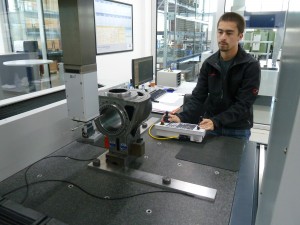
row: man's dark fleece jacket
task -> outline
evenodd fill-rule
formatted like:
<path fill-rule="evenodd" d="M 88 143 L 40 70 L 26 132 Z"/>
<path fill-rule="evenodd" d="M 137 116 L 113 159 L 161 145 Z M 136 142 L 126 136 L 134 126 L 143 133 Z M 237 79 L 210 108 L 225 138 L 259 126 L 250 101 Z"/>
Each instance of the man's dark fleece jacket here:
<path fill-rule="evenodd" d="M 212 119 L 215 129 L 221 128 L 238 129 L 250 129 L 253 125 L 253 105 L 259 90 L 261 70 L 259 62 L 246 52 L 239 46 L 237 54 L 234 59 L 226 74 L 222 74 L 220 64 L 219 66 L 220 51 L 217 52 L 204 61 L 200 71 L 197 84 L 193 91 L 191 96 L 185 104 L 184 106 L 184 110 L 180 113 L 178 115 L 182 122 L 193 123 L 198 124 L 200 117 Z"/>

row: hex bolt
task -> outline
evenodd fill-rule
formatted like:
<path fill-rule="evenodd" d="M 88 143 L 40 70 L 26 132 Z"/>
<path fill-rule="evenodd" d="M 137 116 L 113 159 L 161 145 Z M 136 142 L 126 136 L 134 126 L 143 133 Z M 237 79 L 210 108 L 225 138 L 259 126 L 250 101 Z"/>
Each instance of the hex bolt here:
<path fill-rule="evenodd" d="M 138 143 L 142 143 L 143 142 L 143 138 L 139 138 L 135 141 Z"/>
<path fill-rule="evenodd" d="M 171 183 L 171 178 L 165 176 L 165 177 L 162 178 L 162 183 L 166 185 L 172 184 Z"/>
<path fill-rule="evenodd" d="M 101 164 L 99 159 L 95 159 L 94 161 L 93 159 L 93 166 L 96 167 L 100 167 L 100 163 Z"/>

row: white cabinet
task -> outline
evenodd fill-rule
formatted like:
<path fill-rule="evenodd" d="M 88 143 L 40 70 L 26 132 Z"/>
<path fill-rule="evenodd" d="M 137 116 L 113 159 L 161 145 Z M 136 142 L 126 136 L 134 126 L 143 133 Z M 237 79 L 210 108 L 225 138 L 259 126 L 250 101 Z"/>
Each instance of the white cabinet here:
<path fill-rule="evenodd" d="M 272 64 L 272 60 L 268 60 L 267 62 L 263 60 L 260 61 L 261 67 L 261 80 L 259 92 L 258 94 L 261 96 L 266 96 L 275 97 L 276 90 L 277 86 L 279 70 L 279 63 L 276 63 L 276 67 L 272 67 L 271 62 Z"/>

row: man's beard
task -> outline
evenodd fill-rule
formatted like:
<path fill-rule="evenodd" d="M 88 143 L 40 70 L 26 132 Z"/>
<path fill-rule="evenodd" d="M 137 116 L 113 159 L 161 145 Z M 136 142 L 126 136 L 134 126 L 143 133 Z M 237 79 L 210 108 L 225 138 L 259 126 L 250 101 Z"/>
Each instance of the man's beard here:
<path fill-rule="evenodd" d="M 219 50 L 225 52 L 226 52 L 230 49 L 228 49 L 228 44 L 226 43 L 221 44 L 221 42 L 218 43 L 219 47 Z"/>

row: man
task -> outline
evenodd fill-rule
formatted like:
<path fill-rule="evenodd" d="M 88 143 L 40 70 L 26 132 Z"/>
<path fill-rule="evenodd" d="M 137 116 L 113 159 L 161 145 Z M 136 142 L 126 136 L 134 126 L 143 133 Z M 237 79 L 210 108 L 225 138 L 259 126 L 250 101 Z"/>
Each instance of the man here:
<path fill-rule="evenodd" d="M 248 140 L 251 134 L 250 130 L 253 125 L 253 104 L 258 93 L 260 82 L 260 63 L 248 54 L 240 47 L 239 42 L 243 37 L 245 22 L 242 16 L 236 13 L 229 12 L 222 15 L 219 20 L 217 26 L 217 38 L 219 51 L 215 53 L 204 61 L 201 69 L 196 87 L 195 87 L 189 100 L 184 106 L 183 112 L 176 114 L 169 114 L 169 122 L 176 122 L 199 123 L 200 128 L 207 130 L 207 134 L 229 136 Z"/>

